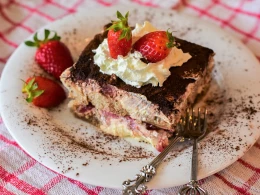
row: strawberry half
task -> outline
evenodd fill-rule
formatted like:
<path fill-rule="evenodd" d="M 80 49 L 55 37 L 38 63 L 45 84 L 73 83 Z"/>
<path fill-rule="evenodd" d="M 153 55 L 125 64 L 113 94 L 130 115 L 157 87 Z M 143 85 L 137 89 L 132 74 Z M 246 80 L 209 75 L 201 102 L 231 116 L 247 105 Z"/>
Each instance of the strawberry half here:
<path fill-rule="evenodd" d="M 34 42 L 32 41 L 25 41 L 25 45 L 32 47 L 36 47 L 38 48 L 35 55 L 35 59 L 38 64 L 47 72 L 54 76 L 58 80 L 60 76 L 63 71 L 69 67 L 73 65 L 73 60 L 70 52 L 66 45 L 64 43 L 60 42 L 60 35 L 59 37 L 55 31 L 55 33 L 53 37 L 49 38 L 50 32 L 49 30 L 45 29 L 44 34 L 44 40 L 39 40 L 37 36 L 37 32 L 34 36 Z"/>
<path fill-rule="evenodd" d="M 132 42 L 132 38 L 131 29 L 128 25 L 128 17 L 129 13 L 128 11 L 124 17 L 118 10 L 117 12 L 117 18 L 120 20 L 116 21 L 112 21 L 112 25 L 107 29 L 108 31 L 108 37 L 107 35 L 108 44 L 110 55 L 112 58 L 117 59 L 118 55 L 126 56 L 131 49 Z"/>
<path fill-rule="evenodd" d="M 174 39 L 173 35 L 170 32 L 166 31 L 155 31 L 147 34 L 146 34 L 137 41 L 135 43 L 133 46 L 133 49 L 140 52 L 145 59 L 149 62 L 155 63 L 162 60 L 167 57 L 170 52 L 171 48 L 175 46 Z"/>
<path fill-rule="evenodd" d="M 27 79 L 23 87 L 22 92 L 27 94 L 27 96 L 26 101 L 30 103 L 31 102 L 36 106 L 41 107 L 48 108 L 56 106 L 60 104 L 66 97 L 65 91 L 63 89 L 58 83 L 54 81 L 44 77 L 38 76 L 34 77 L 32 77 Z"/>

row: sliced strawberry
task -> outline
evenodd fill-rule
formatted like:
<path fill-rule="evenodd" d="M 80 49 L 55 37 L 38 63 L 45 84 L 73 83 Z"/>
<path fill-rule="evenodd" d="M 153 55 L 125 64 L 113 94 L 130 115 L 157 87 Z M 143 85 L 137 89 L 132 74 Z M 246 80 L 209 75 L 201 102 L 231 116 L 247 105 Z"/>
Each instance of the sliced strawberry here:
<path fill-rule="evenodd" d="M 147 34 L 142 37 L 137 41 L 135 43 L 133 46 L 133 49 L 140 52 L 145 59 L 149 62 L 155 63 L 162 60 L 167 57 L 170 52 L 171 48 L 175 46 L 174 42 L 174 38 L 172 34 L 170 32 L 166 31 L 155 31 Z"/>
<path fill-rule="evenodd" d="M 110 53 L 110 56 L 115 59 L 120 55 L 125 56 L 128 54 L 131 49 L 132 42 L 132 38 L 131 29 L 128 25 L 128 15 L 129 15 L 128 11 L 124 17 L 118 10 L 117 12 L 117 18 L 120 20 L 116 21 L 113 21 L 112 24 L 107 30 L 109 30 L 108 33 L 107 39 L 108 41 L 108 45 Z"/>
<path fill-rule="evenodd" d="M 27 46 L 35 47 L 39 47 L 38 48 L 35 55 L 35 59 L 38 64 L 47 72 L 49 73 L 57 79 L 59 79 L 60 76 L 63 71 L 69 67 L 73 65 L 73 60 L 71 56 L 70 52 L 66 45 L 64 43 L 60 42 L 60 38 L 55 31 L 53 38 L 49 38 L 50 32 L 49 30 L 45 29 L 45 36 L 44 40 L 39 40 L 37 36 L 37 32 L 34 36 L 34 42 L 32 41 L 24 41 Z"/>
<path fill-rule="evenodd" d="M 47 108 L 53 107 L 59 105 L 66 97 L 65 91 L 63 89 L 58 83 L 54 81 L 44 77 L 39 76 L 33 77 L 27 79 L 23 87 L 22 92 L 27 94 L 26 102 L 32 102 L 35 106 Z"/>

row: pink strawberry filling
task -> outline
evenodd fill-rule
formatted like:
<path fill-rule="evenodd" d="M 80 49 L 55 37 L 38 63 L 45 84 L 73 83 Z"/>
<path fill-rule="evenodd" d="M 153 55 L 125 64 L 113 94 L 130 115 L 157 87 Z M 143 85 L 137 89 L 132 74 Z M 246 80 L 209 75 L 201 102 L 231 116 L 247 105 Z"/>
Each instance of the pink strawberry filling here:
<path fill-rule="evenodd" d="M 78 112 L 83 113 L 90 111 L 95 107 L 90 103 L 87 105 L 80 105 L 78 108 Z"/>
<path fill-rule="evenodd" d="M 85 116 L 96 115 L 100 119 L 100 123 L 104 126 L 108 128 L 113 125 L 111 124 L 114 123 L 118 123 L 121 127 L 123 124 L 124 128 L 128 131 L 132 131 L 133 137 L 140 137 L 144 138 L 153 144 L 156 149 L 161 152 L 168 144 L 168 138 L 173 135 L 168 131 L 159 127 L 143 122 L 141 122 L 141 123 L 134 119 L 129 116 L 120 116 L 114 113 L 108 111 L 102 110 L 98 110 L 91 104 L 87 105 L 81 105 L 77 107 L 77 111 L 81 114 L 84 114 Z"/>

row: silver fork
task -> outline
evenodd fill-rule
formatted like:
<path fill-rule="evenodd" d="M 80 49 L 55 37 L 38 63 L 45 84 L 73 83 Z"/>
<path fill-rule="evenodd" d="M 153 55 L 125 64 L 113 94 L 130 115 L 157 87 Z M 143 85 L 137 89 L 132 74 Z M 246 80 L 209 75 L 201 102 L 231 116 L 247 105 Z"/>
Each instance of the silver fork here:
<path fill-rule="evenodd" d="M 144 183 L 150 181 L 156 173 L 156 169 L 158 166 L 172 149 L 175 144 L 180 141 L 184 141 L 186 138 L 190 138 L 196 135 L 192 134 L 197 133 L 201 135 L 204 133 L 200 131 L 190 131 L 190 127 L 195 124 L 195 118 L 194 111 L 192 111 L 192 115 L 191 116 L 189 110 L 186 111 L 186 116 L 180 120 L 180 121 L 177 126 L 177 132 L 176 136 L 166 148 L 150 163 L 142 168 L 140 171 L 140 173 L 136 175 L 136 178 L 131 180 L 129 179 L 123 182 L 123 195 L 138 195 L 142 194 L 146 192 L 147 188 Z M 197 120 L 199 125 L 200 125 L 200 120 Z M 200 115 L 200 109 L 197 114 Z M 199 115 L 198 118 L 200 117 Z"/>
<path fill-rule="evenodd" d="M 182 188 L 179 191 L 178 195 L 206 195 L 208 194 L 206 190 L 202 189 L 198 184 L 197 179 L 198 157 L 198 141 L 205 135 L 207 127 L 207 120 L 206 116 L 207 114 L 207 110 L 204 111 L 203 121 L 203 126 L 201 125 L 201 121 L 202 119 L 200 115 L 200 109 L 198 109 L 198 116 L 194 118 L 194 109 L 192 112 L 192 118 L 185 127 L 189 126 L 188 127 L 187 130 L 190 135 L 190 138 L 193 139 L 193 150 L 192 155 L 191 174 L 191 178 L 188 184 L 187 184 Z"/>

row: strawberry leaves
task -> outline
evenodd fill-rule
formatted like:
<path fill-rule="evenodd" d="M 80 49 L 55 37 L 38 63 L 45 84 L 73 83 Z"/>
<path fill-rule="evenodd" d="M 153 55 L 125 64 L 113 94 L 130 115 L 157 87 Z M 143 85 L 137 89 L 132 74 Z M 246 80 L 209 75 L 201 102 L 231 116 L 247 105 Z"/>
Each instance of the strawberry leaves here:
<path fill-rule="evenodd" d="M 35 42 L 31 41 L 25 41 L 25 44 L 30 47 L 37 47 L 37 44 Z"/>
<path fill-rule="evenodd" d="M 32 103 L 33 99 L 39 96 L 44 93 L 44 90 L 38 90 L 38 85 L 35 81 L 35 78 L 33 78 L 28 81 L 30 82 L 24 82 L 24 85 L 22 89 L 22 92 L 27 94 L 27 96 L 26 101 L 30 103 L 31 101 Z"/>
<path fill-rule="evenodd" d="M 166 43 L 166 47 L 169 48 L 176 46 L 175 41 L 175 39 L 173 35 L 172 36 L 172 32 L 169 32 L 169 28 L 166 32 L 167 38 L 168 38 L 168 42 Z"/>
<path fill-rule="evenodd" d="M 25 45 L 32 47 L 38 47 L 38 48 L 43 44 L 47 43 L 48 41 L 52 41 L 56 40 L 59 41 L 61 37 L 56 34 L 58 33 L 54 32 L 53 30 L 52 33 L 53 31 L 54 33 L 53 37 L 49 38 L 49 34 L 50 36 L 51 32 L 50 30 L 46 29 L 44 31 L 44 38 L 43 40 L 39 40 L 38 37 L 38 33 L 35 33 L 33 37 L 33 40 L 35 41 L 25 41 Z"/>
<path fill-rule="evenodd" d="M 47 40 L 50 33 L 50 31 L 46 29 L 44 31 L 44 40 Z M 36 34 L 37 34 L 37 33 L 36 32 Z"/>
<path fill-rule="evenodd" d="M 126 13 L 124 17 L 118 10 L 117 12 L 117 18 L 120 20 L 116 21 L 112 21 L 111 20 L 112 24 L 109 28 L 106 29 L 109 30 L 114 30 L 112 31 L 116 32 L 121 30 L 122 31 L 120 36 L 119 39 L 120 40 L 125 38 L 126 40 L 130 40 L 132 35 L 131 34 L 131 29 L 128 25 L 128 20 L 129 12 Z"/>

